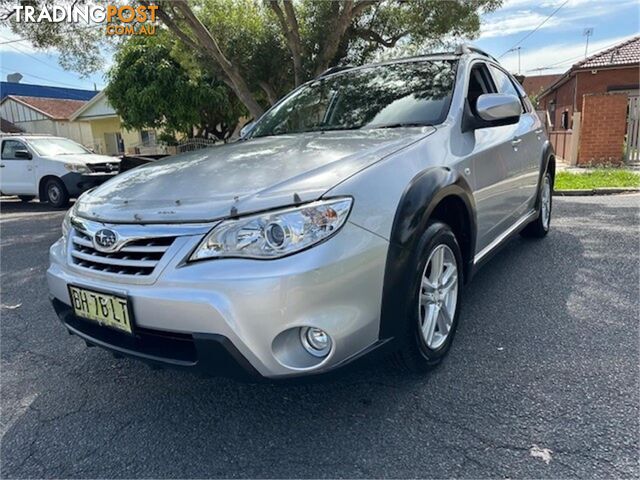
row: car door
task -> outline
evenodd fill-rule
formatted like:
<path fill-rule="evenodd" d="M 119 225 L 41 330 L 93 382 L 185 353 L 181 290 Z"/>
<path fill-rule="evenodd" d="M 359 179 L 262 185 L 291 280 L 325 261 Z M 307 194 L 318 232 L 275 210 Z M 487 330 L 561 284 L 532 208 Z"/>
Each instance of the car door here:
<path fill-rule="evenodd" d="M 518 85 L 517 81 L 502 69 L 494 65 L 490 65 L 489 68 L 492 74 L 498 92 L 517 96 L 521 100 L 522 112 L 513 137 L 511 141 L 514 149 L 513 166 L 516 176 L 518 210 L 517 215 L 521 216 L 527 213 L 533 206 L 533 200 L 537 192 L 537 184 L 542 151 L 541 131 L 542 125 L 537 115 L 524 99 L 524 91 Z"/>
<path fill-rule="evenodd" d="M 497 237 L 514 223 L 520 195 L 516 169 L 517 146 L 511 144 L 516 136 L 518 125 L 504 125 L 476 129 L 462 134 L 474 136 L 470 141 L 473 147 L 470 157 L 474 195 L 476 205 L 478 229 L 477 234 L 477 252 L 490 245 Z M 471 112 L 475 115 L 475 103 L 480 95 L 488 93 L 497 93 L 493 79 L 485 62 L 474 62 L 470 72 L 467 93 L 467 100 Z"/>
<path fill-rule="evenodd" d="M 2 142 L 0 156 L 0 190 L 5 194 L 28 195 L 36 195 L 37 191 L 35 183 L 34 161 L 31 159 L 21 158 L 17 158 L 15 152 L 20 150 L 25 151 L 30 151 L 24 142 L 14 139 L 3 139 Z"/>

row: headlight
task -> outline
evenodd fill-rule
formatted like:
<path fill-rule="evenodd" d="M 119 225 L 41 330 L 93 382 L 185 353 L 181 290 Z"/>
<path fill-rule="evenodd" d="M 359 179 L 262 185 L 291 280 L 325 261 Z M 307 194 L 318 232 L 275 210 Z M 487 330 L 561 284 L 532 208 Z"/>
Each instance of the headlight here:
<path fill-rule="evenodd" d="M 324 201 L 319 201 L 300 206 L 249 216 L 235 220 L 224 221 L 212 229 L 191 256 L 190 261 L 211 258 L 238 257 L 260 259 L 268 259 L 279 258 L 300 251 L 332 236 L 343 226 L 349 214 L 352 203 L 352 198 L 338 198 Z"/>
<path fill-rule="evenodd" d="M 87 166 L 83 164 L 69 163 L 65 163 L 64 165 L 65 169 L 71 172 L 78 173 L 88 173 L 91 171 L 90 170 Z"/>

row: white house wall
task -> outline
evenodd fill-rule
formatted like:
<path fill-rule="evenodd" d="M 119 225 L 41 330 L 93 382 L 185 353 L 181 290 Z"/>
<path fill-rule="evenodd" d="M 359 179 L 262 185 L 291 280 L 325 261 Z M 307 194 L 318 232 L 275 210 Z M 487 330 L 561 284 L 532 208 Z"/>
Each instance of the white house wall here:
<path fill-rule="evenodd" d="M 40 120 L 46 120 L 48 117 L 39 112 L 28 107 L 10 98 L 9 98 L 0 105 L 0 113 L 3 118 L 15 124 L 18 124 L 22 122 L 28 122 Z"/>
<path fill-rule="evenodd" d="M 44 134 L 54 135 L 69 138 L 88 147 L 93 147 L 93 142 L 92 133 L 90 124 L 86 122 L 71 122 L 64 120 L 52 120 L 41 113 L 10 98 L 9 98 L 0 105 L 0 116 L 16 125 L 27 133 Z"/>

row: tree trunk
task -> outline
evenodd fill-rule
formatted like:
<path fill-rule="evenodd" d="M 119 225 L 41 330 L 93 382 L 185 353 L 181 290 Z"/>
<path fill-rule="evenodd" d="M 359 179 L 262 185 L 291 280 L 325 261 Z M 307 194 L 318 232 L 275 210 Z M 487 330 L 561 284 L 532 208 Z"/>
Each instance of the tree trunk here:
<path fill-rule="evenodd" d="M 316 63 L 315 76 L 322 74 L 327 69 L 337 53 L 340 43 L 345 33 L 350 25 L 353 18 L 353 0 L 348 0 L 343 3 L 342 11 L 337 14 L 332 30 L 328 34 L 326 41 L 321 50 Z M 337 1 L 334 5 L 339 4 Z"/>
<path fill-rule="evenodd" d="M 216 63 L 218 63 L 228 78 L 230 85 L 240 100 L 247 108 L 252 116 L 256 119 L 262 115 L 264 110 L 256 100 L 246 82 L 236 66 L 229 61 L 221 50 L 217 42 L 208 30 L 195 15 L 189 6 L 183 1 L 179 1 L 174 4 L 182 14 L 191 31 Z M 185 34 L 178 28 L 176 23 L 172 21 L 166 24 L 179 38 Z"/>
<path fill-rule="evenodd" d="M 294 78 L 296 87 L 300 85 L 304 80 L 304 74 L 302 62 L 303 51 L 299 31 L 299 27 L 292 2 L 289 0 L 283 0 L 284 4 L 284 13 L 282 10 L 278 0 L 271 0 L 269 4 L 276 15 L 279 21 L 287 42 L 288 47 L 291 53 L 294 67 Z"/>

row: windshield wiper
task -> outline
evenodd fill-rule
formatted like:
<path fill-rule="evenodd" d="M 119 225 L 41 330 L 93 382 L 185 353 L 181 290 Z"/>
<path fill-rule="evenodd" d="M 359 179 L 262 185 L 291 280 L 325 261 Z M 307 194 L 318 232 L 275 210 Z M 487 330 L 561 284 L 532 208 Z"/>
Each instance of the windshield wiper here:
<path fill-rule="evenodd" d="M 418 127 L 422 127 L 433 126 L 427 123 L 411 122 L 407 122 L 403 123 L 399 122 L 397 123 L 386 124 L 378 125 L 372 125 L 365 128 L 370 129 L 382 129 L 399 128 Z"/>

